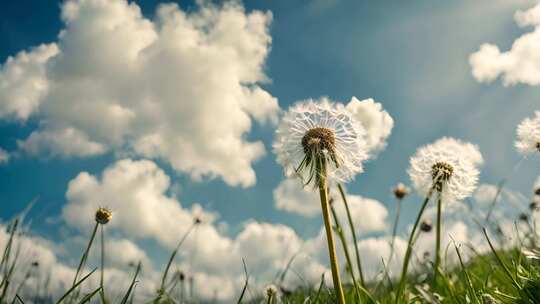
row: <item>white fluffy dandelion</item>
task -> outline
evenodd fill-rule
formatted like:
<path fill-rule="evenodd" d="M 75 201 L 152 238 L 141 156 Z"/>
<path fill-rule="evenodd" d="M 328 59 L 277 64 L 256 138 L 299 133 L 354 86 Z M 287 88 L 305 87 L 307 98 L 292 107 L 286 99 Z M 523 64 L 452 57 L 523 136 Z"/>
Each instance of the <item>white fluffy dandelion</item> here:
<path fill-rule="evenodd" d="M 350 180 L 357 174 L 363 171 L 362 162 L 368 158 L 365 143 L 365 131 L 361 124 L 355 120 L 349 111 L 341 104 L 332 103 L 326 97 L 317 102 L 310 100 L 298 103 L 291 107 L 284 116 L 276 132 L 276 137 L 273 148 L 277 156 L 277 161 L 284 167 L 286 176 L 298 174 L 303 178 L 304 182 L 308 183 L 317 178 L 317 160 L 322 159 L 326 165 L 326 173 L 328 177 L 336 182 L 346 182 Z"/>
<path fill-rule="evenodd" d="M 531 118 L 526 118 L 518 125 L 517 130 L 517 139 L 515 143 L 516 148 L 521 154 L 525 156 L 532 153 L 540 152 L 540 111 L 535 111 L 535 117 Z"/>
<path fill-rule="evenodd" d="M 475 189 L 477 184 L 479 172 L 477 168 L 482 158 L 478 148 L 474 145 L 462 142 L 451 138 L 444 138 L 433 143 L 419 148 L 414 156 L 410 159 L 410 166 L 408 173 L 415 189 L 420 193 L 426 195 L 433 186 L 436 191 L 440 192 L 444 201 L 449 202 L 461 200 L 471 195 Z"/>
<path fill-rule="evenodd" d="M 460 154 L 464 157 L 467 157 L 473 164 L 477 166 L 482 165 L 484 161 L 482 155 L 479 150 L 478 146 L 474 144 L 462 141 L 461 140 L 449 137 L 442 137 L 432 144 L 444 146 L 448 150 L 454 152 L 452 153 Z"/>

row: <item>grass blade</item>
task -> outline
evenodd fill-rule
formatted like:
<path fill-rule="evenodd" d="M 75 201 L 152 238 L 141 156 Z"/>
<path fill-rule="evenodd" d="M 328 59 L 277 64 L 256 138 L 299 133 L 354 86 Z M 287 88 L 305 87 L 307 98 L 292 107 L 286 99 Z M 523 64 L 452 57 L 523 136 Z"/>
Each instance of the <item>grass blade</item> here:
<path fill-rule="evenodd" d="M 245 274 L 245 283 L 243 287 L 242 291 L 238 300 L 237 303 L 238 304 L 242 303 L 242 300 L 244 296 L 248 286 L 249 280 L 249 275 L 248 273 L 246 264 L 244 259 L 242 258 L 243 265 Z"/>
<path fill-rule="evenodd" d="M 136 281 L 137 278 L 141 268 L 141 262 L 139 262 L 137 266 L 136 271 L 127 292 L 126 293 L 121 302 L 121 304 L 126 304 L 128 300 L 129 299 L 135 285 Z"/>
<path fill-rule="evenodd" d="M 98 269 L 96 268 L 95 267 L 90 273 L 85 276 L 79 281 L 72 286 L 56 303 L 57 304 L 61 303 L 66 297 L 67 297 L 80 285 Z"/>

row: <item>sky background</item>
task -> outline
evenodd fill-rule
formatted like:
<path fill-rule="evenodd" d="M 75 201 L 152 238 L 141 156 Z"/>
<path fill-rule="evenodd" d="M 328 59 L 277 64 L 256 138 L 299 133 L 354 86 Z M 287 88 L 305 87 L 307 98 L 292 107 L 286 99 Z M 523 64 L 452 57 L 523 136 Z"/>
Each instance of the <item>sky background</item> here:
<path fill-rule="evenodd" d="M 510 175 L 508 187 L 528 196 L 539 171 L 538 156 L 525 160 L 514 174 L 509 174 L 522 157 L 514 150 L 515 126 L 525 117 L 540 109 L 540 88 L 524 83 L 507 86 L 500 80 L 482 84 L 473 77 L 468 57 L 484 43 L 493 43 L 505 52 L 519 36 L 532 31 L 534 27 L 519 27 L 514 20 L 514 12 L 533 7 L 536 2 L 521 0 L 437 1 L 297 1 L 247 1 L 243 3 L 248 13 L 254 10 L 271 11 L 273 18 L 268 30 L 273 40 L 263 69 L 269 80 L 259 85 L 278 100 L 280 109 L 286 110 L 295 101 L 323 96 L 346 103 L 354 96 L 361 100 L 371 98 L 380 103 L 393 118 L 395 125 L 385 148 L 377 158 L 365 164 L 365 172 L 348 185 L 348 192 L 379 200 L 390 212 L 388 220 L 393 219 L 394 201 L 390 190 L 398 182 L 410 183 L 406 173 L 409 159 L 419 146 L 429 143 L 443 136 L 451 136 L 478 144 L 485 160 L 481 173 L 481 183 L 493 184 Z M 253 122 L 251 131 L 244 135 L 251 141 L 263 140 L 266 154 L 252 165 L 256 173 L 256 184 L 246 188 L 226 184 L 219 176 L 193 180 L 187 173 L 174 170 L 168 162 L 158 159 L 154 161 L 171 177 L 172 188 L 167 191 L 187 207 L 196 202 L 219 215 L 219 220 L 228 225 L 227 234 L 234 236 L 248 219 L 291 226 L 301 237 L 314 237 L 322 225 L 319 218 L 306 218 L 275 209 L 272 192 L 283 179 L 282 169 L 276 162 L 271 148 L 275 126 Z M 115 152 L 97 156 L 64 158 L 21 155 L 0 166 L 0 218 L 5 222 L 21 211 L 35 198 L 39 198 L 29 213 L 31 231 L 50 239 L 61 240 L 72 228 L 63 224 L 59 218 L 66 199 L 67 184 L 83 170 L 98 176 L 119 157 Z M 0 12 L 0 61 L 39 44 L 55 42 L 64 25 L 60 17 L 61 1 L 2 1 Z M 24 139 L 41 124 L 38 114 L 25 121 L 0 119 L 0 147 L 11 152 L 17 151 L 17 140 Z M 411 222 L 419 205 L 419 197 L 412 196 L 406 201 L 401 230 Z M 135 0 L 146 19 L 154 19 L 156 8 L 161 1 Z M 197 9 L 197 5 L 188 1 L 179 1 L 180 8 L 189 12 Z M 141 245 L 152 255 L 162 250 L 150 243 Z"/>

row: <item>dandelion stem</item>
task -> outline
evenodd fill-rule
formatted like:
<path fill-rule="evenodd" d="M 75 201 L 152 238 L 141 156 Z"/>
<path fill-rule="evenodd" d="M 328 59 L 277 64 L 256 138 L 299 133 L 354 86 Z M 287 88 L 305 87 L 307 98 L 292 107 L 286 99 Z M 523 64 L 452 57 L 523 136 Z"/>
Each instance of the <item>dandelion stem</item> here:
<path fill-rule="evenodd" d="M 102 302 L 106 303 L 104 287 L 104 280 L 105 260 L 105 251 L 104 230 L 104 225 L 101 225 L 100 229 L 101 237 L 101 264 L 100 283 L 101 290 L 100 291 L 100 295 Z"/>
<path fill-rule="evenodd" d="M 433 282 L 436 287 L 437 283 L 437 277 L 439 272 L 439 268 L 441 263 L 441 256 L 440 252 L 441 240 L 442 209 L 442 202 L 441 193 L 439 193 L 437 201 L 437 214 L 436 235 L 435 262 L 434 267 L 434 271 Z"/>
<path fill-rule="evenodd" d="M 388 261 L 388 265 L 390 265 L 392 259 L 394 254 L 395 243 L 395 239 L 397 234 L 397 229 L 399 221 L 400 216 L 401 206 L 402 199 L 397 199 L 396 215 L 395 218 L 393 225 L 392 232 L 392 237 L 390 247 L 390 253 Z"/>
<path fill-rule="evenodd" d="M 353 240 L 353 242 L 355 250 L 356 260 L 360 278 L 360 283 L 362 287 L 365 287 L 365 283 L 364 278 L 362 267 L 361 260 L 357 243 L 356 231 L 354 225 L 351 214 L 347 199 L 346 198 L 345 192 L 341 183 L 338 183 L 338 188 L 341 196 L 344 203 L 350 229 Z M 352 270 L 352 264 L 351 266 L 351 272 Z"/>
<path fill-rule="evenodd" d="M 340 277 L 333 233 L 330 221 L 327 187 L 326 161 L 324 158 L 318 157 L 317 165 L 319 170 L 317 170 L 320 175 L 319 182 L 319 189 L 321 205 L 328 245 L 330 263 L 336 295 L 339 304 L 345 304 L 345 299 Z"/>
<path fill-rule="evenodd" d="M 415 242 L 415 235 L 422 216 L 435 188 L 435 183 L 428 192 L 421 207 L 408 240 L 408 244 L 406 252 L 404 258 L 402 271 L 398 288 L 396 295 L 395 303 L 398 304 L 400 301 L 403 291 L 405 285 L 408 268 L 412 253 L 413 246 Z"/>

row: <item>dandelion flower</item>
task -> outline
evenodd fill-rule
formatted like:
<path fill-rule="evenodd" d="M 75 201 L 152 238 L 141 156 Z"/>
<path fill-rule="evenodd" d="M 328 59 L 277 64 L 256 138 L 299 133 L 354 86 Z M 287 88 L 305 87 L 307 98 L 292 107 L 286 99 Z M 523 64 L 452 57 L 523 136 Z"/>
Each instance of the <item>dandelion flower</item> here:
<path fill-rule="evenodd" d="M 515 146 L 520 153 L 525 156 L 532 153 L 540 152 L 540 111 L 535 111 L 535 118 L 526 118 L 518 125 L 517 130 L 517 140 Z"/>
<path fill-rule="evenodd" d="M 112 218 L 112 212 L 109 210 L 105 208 L 100 207 L 96 212 L 95 217 L 96 222 L 103 225 L 107 224 Z"/>
<path fill-rule="evenodd" d="M 441 194 L 444 201 L 451 202 L 461 200 L 471 195 L 475 189 L 477 184 L 479 172 L 477 168 L 481 155 L 476 146 L 468 144 L 448 138 L 444 138 L 434 143 L 427 145 L 418 149 L 415 155 L 411 158 L 408 173 L 412 181 L 414 188 L 421 194 L 426 195 L 432 187 Z"/>
<path fill-rule="evenodd" d="M 394 195 L 398 200 L 402 200 L 410 191 L 411 190 L 402 183 L 398 183 L 398 184 L 393 190 Z"/>
<path fill-rule="evenodd" d="M 306 184 L 318 179 L 317 160 L 322 160 L 326 166 L 326 175 L 335 182 L 346 182 L 352 179 L 357 174 L 363 171 L 362 162 L 367 159 L 367 152 L 365 146 L 365 130 L 341 104 L 334 104 L 324 97 L 321 101 L 317 102 L 310 100 L 298 103 L 290 108 L 283 118 L 276 132 L 276 137 L 273 148 L 277 156 L 277 161 L 284 167 L 286 176 L 300 175 Z"/>

